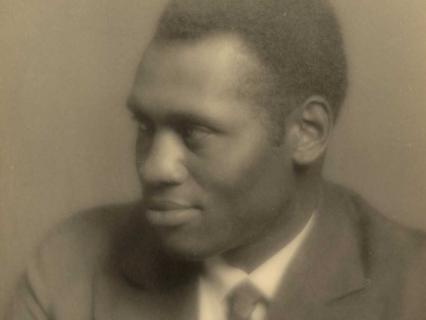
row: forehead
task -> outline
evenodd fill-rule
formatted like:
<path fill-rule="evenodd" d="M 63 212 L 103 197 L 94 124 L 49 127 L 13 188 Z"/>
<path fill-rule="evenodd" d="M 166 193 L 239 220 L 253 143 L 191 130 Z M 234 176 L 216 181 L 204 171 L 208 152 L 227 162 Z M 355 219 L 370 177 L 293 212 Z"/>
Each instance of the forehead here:
<path fill-rule="evenodd" d="M 255 82 L 256 76 L 263 68 L 254 53 L 250 51 L 238 37 L 226 34 L 210 36 L 201 40 L 191 41 L 181 41 L 165 43 L 154 43 L 148 48 L 138 69 L 132 94 L 134 98 L 142 99 L 146 104 L 152 96 L 158 97 L 160 92 L 165 99 L 169 95 L 175 95 L 180 92 L 190 91 L 205 98 L 214 96 L 218 97 L 235 96 L 240 95 L 244 89 L 252 86 Z"/>

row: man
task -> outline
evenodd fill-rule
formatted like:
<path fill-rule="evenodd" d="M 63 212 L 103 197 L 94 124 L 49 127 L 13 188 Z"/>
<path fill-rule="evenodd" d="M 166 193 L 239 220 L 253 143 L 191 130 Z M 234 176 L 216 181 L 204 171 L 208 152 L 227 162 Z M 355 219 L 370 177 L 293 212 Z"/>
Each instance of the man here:
<path fill-rule="evenodd" d="M 345 95 L 347 81 L 345 56 L 338 24 L 330 6 L 323 0 L 227 0 L 177 0 L 170 3 L 160 20 L 158 28 L 139 66 L 128 104 L 138 126 L 137 163 L 143 194 L 141 203 L 100 209 L 78 216 L 51 235 L 40 250 L 21 285 L 9 319 L 253 319 L 424 319 L 426 284 L 423 270 L 426 266 L 425 238 L 423 234 L 398 226 L 378 214 L 355 194 L 326 182 L 321 178 L 321 167 L 332 129 Z"/>

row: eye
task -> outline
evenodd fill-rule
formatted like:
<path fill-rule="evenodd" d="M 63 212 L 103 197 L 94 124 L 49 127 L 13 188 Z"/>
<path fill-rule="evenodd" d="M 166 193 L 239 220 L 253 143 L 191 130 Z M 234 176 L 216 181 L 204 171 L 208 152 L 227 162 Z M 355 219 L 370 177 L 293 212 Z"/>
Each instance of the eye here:
<path fill-rule="evenodd" d="M 144 135 L 152 134 L 152 133 L 154 130 L 152 123 L 148 120 L 143 118 L 134 116 L 133 119 L 136 121 L 138 133 Z"/>
<path fill-rule="evenodd" d="M 148 148 L 151 146 L 154 134 L 154 129 L 153 125 L 146 121 L 140 119 L 136 119 L 137 129 L 137 143 L 136 143 L 138 152 L 141 153 L 147 152 Z"/>
<path fill-rule="evenodd" d="M 213 131 L 207 127 L 199 125 L 190 124 L 188 125 L 180 125 L 177 129 L 177 130 L 182 138 L 186 144 L 192 147 L 200 147 L 203 142 L 213 133 Z"/>
<path fill-rule="evenodd" d="M 141 132 L 149 132 L 150 130 L 150 128 L 147 122 L 145 121 L 138 121 L 137 124 L 138 130 Z"/>

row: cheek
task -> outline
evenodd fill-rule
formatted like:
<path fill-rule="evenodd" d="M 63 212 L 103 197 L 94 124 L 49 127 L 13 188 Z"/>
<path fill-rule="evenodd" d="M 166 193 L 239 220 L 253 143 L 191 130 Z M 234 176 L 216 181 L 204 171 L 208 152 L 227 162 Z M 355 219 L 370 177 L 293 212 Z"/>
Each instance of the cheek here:
<path fill-rule="evenodd" d="M 219 186 L 224 189 L 234 189 L 239 186 L 248 185 L 254 174 L 262 169 L 265 159 L 269 156 L 268 143 L 265 138 L 265 134 L 263 128 L 258 128 L 254 127 L 253 130 L 238 130 L 238 133 L 219 139 L 213 143 L 206 153 L 201 157 L 193 160 L 194 175 L 204 184 L 213 184 Z"/>
<path fill-rule="evenodd" d="M 281 154 L 271 146 L 265 143 L 243 145 L 245 144 L 241 144 L 234 148 L 230 147 L 206 159 L 199 160 L 193 164 L 193 176 L 199 186 L 210 202 L 214 202 L 213 205 L 229 206 L 236 207 L 246 207 L 260 201 L 273 201 L 273 198 L 279 198 L 284 186 L 291 180 L 291 162 L 285 154 Z"/>
<path fill-rule="evenodd" d="M 288 183 L 292 177 L 286 177 L 286 171 L 282 169 L 278 160 L 260 156 L 259 162 L 241 162 L 240 166 L 232 167 L 223 162 L 217 162 L 217 171 L 210 170 L 206 176 L 200 174 L 199 181 L 203 192 L 206 208 L 206 215 L 201 228 L 197 231 L 202 231 L 197 239 L 215 243 L 219 247 L 238 246 L 263 231 L 265 227 L 277 218 L 286 204 L 289 196 Z M 277 173 L 277 169 L 282 170 Z"/>

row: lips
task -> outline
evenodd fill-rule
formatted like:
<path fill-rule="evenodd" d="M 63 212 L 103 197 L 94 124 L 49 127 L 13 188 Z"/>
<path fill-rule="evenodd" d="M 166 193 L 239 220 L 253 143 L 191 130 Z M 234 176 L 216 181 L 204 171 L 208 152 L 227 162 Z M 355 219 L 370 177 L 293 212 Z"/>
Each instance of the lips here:
<path fill-rule="evenodd" d="M 147 206 L 148 209 L 156 210 L 161 211 L 167 211 L 174 210 L 187 209 L 193 207 L 191 205 L 173 201 L 167 200 L 157 200 L 155 201 L 148 201 Z"/>
<path fill-rule="evenodd" d="M 147 205 L 146 216 L 147 220 L 153 225 L 160 226 L 177 226 L 182 225 L 188 223 L 192 221 L 200 216 L 200 208 L 187 204 L 179 202 L 167 200 L 163 200 L 159 201 L 149 201 Z"/>

